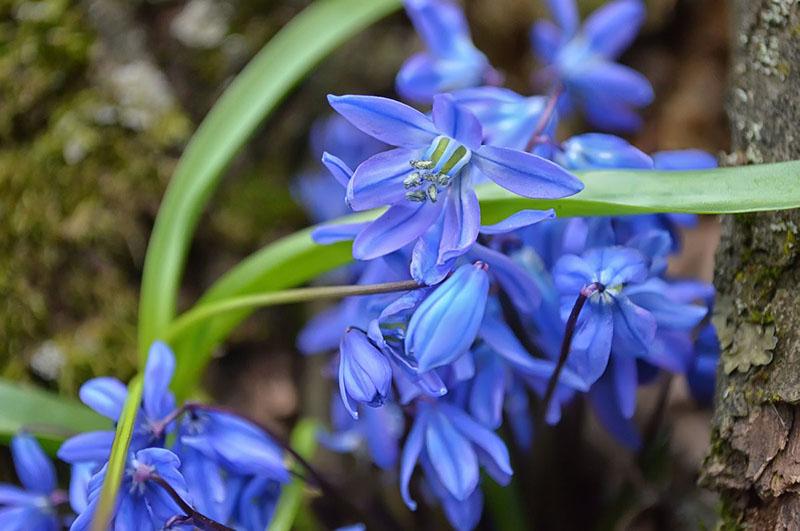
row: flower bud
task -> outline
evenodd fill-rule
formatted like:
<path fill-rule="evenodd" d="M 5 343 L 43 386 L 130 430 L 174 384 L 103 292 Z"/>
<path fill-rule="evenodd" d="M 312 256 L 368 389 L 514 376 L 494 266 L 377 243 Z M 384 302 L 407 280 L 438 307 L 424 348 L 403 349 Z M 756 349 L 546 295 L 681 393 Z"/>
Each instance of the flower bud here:
<path fill-rule="evenodd" d="M 390 389 L 392 373 L 391 367 L 388 360 L 378 348 L 372 343 L 364 332 L 358 329 L 351 328 L 344 335 L 340 344 L 339 381 L 340 393 L 345 406 L 348 411 L 354 418 L 358 418 L 358 414 L 355 408 L 351 405 L 350 400 L 366 404 L 375 408 L 382 405 Z"/>

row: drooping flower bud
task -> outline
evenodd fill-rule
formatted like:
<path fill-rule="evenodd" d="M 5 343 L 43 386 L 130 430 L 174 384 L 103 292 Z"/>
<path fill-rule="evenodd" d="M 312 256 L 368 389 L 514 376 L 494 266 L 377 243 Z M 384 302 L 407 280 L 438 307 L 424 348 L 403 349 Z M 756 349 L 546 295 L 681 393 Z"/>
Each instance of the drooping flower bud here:
<path fill-rule="evenodd" d="M 388 360 L 380 350 L 374 345 L 362 330 L 351 328 L 344 335 L 340 344 L 339 383 L 341 397 L 347 410 L 354 418 L 358 418 L 358 413 L 349 400 L 375 407 L 382 405 L 390 389 L 392 373 L 391 367 Z"/>
<path fill-rule="evenodd" d="M 415 311 L 410 320 L 405 341 L 406 354 L 417 361 L 417 368 L 420 373 L 449 364 L 464 354 L 474 341 L 483 318 L 489 290 L 489 280 L 486 263 L 477 262 L 473 265 L 463 265 L 425 299 Z"/>

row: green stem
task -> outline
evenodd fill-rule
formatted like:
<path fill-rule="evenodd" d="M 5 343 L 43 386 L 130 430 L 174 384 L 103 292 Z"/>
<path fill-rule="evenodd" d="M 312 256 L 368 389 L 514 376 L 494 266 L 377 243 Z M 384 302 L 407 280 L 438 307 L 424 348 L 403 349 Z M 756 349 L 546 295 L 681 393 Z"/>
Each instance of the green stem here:
<path fill-rule="evenodd" d="M 340 298 L 344 297 L 370 295 L 417 289 L 423 287 L 414 280 L 377 284 L 328 286 L 292 289 L 231 298 L 193 308 L 174 320 L 168 329 L 163 339 L 168 343 L 178 338 L 189 329 L 201 322 L 220 314 L 245 309 L 250 309 L 292 303 L 305 302 L 328 298 Z"/>

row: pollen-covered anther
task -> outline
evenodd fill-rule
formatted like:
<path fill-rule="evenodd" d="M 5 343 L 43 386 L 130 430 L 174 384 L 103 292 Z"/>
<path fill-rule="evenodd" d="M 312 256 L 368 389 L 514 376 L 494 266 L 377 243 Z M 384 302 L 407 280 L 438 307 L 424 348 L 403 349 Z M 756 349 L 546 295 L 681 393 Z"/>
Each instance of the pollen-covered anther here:
<path fill-rule="evenodd" d="M 430 200 L 435 203 L 437 201 L 438 195 L 438 191 L 435 185 L 433 184 L 432 184 L 428 186 L 427 191 L 427 195 Z"/>
<path fill-rule="evenodd" d="M 431 160 L 411 160 L 410 163 L 411 167 L 417 170 L 429 170 L 434 168 L 435 162 Z"/>
<path fill-rule="evenodd" d="M 425 202 L 427 198 L 425 191 L 419 190 L 415 190 L 417 191 L 407 192 L 405 196 L 409 201 L 418 202 Z"/>
<path fill-rule="evenodd" d="M 403 180 L 403 184 L 406 189 L 414 188 L 422 184 L 422 175 L 418 172 L 413 172 L 407 177 Z"/>

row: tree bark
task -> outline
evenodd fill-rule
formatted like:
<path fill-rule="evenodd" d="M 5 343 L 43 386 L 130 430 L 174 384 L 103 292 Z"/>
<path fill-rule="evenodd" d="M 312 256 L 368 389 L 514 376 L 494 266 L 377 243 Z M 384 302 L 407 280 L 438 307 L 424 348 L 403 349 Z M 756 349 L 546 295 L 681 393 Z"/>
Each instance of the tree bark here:
<path fill-rule="evenodd" d="M 797 529 L 800 524 L 800 294 L 800 274 L 798 233 L 800 210 L 729 217 L 723 220 L 722 244 L 718 250 L 715 283 L 720 291 L 714 318 L 720 337 L 722 353 L 719 369 L 711 449 L 705 463 L 701 483 L 719 492 L 722 500 L 722 529 Z M 735 163 L 756 163 L 800 159 L 800 3 L 795 0 L 734 0 L 734 52 L 728 110 L 732 128 Z"/>

